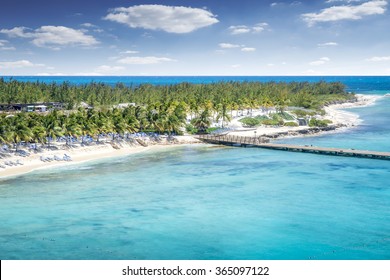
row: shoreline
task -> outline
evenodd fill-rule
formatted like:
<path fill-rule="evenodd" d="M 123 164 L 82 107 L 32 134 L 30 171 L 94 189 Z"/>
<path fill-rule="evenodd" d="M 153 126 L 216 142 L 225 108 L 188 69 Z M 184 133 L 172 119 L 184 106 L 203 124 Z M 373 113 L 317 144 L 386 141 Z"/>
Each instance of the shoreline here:
<path fill-rule="evenodd" d="M 63 146 L 57 147 L 57 150 L 45 150 L 39 153 L 31 153 L 31 155 L 23 158 L 17 155 L 13 155 L 7 158 L 3 158 L 0 162 L 13 161 L 23 162 L 23 165 L 10 166 L 0 169 L 0 179 L 4 179 L 18 176 L 38 170 L 73 165 L 91 161 L 109 158 L 126 156 L 151 150 L 162 150 L 168 147 L 178 147 L 191 144 L 200 144 L 204 143 L 191 136 L 175 136 L 175 141 L 168 141 L 168 139 L 163 137 L 161 141 L 155 142 L 146 140 L 148 146 L 143 146 L 138 143 L 127 143 L 129 142 L 96 144 L 90 146 L 76 147 L 71 148 Z M 348 112 L 342 109 L 371 106 L 379 99 L 383 97 L 379 95 L 364 95 L 358 94 L 356 102 L 331 105 L 324 107 L 326 114 L 322 118 L 332 120 L 333 124 L 326 128 L 311 128 L 307 126 L 291 127 L 259 127 L 255 129 L 242 128 L 242 130 L 236 130 L 228 133 L 231 135 L 248 136 L 253 136 L 255 135 L 275 139 L 294 137 L 300 137 L 317 136 L 326 133 L 341 132 L 359 125 L 364 121 L 360 119 L 358 114 Z M 53 160 L 49 162 L 41 160 L 41 157 L 58 158 L 63 158 L 65 154 L 71 157 L 72 161 L 59 161 Z M 237 124 L 238 120 L 232 120 Z"/>
<path fill-rule="evenodd" d="M 42 152 L 34 154 L 24 158 L 14 155 L 2 161 L 11 161 L 15 162 L 17 160 L 23 162 L 23 165 L 11 166 L 0 170 L 0 179 L 4 179 L 23 175 L 37 170 L 48 169 L 79 164 L 91 161 L 100 160 L 107 158 L 124 157 L 130 155 L 153 150 L 155 151 L 193 144 L 201 144 L 202 142 L 190 136 L 176 136 L 177 142 L 175 143 L 170 143 L 166 142 L 157 144 L 155 143 L 149 143 L 148 147 L 126 143 L 120 143 L 120 148 L 118 149 L 119 144 L 112 145 L 111 143 L 107 143 L 90 146 L 54 150 L 50 151 L 46 150 Z M 56 157 L 62 158 L 64 154 L 68 155 L 71 159 L 71 161 L 59 161 L 53 160 L 49 162 L 43 161 L 42 162 L 41 157 L 51 158 Z"/>
<path fill-rule="evenodd" d="M 345 109 L 373 106 L 377 100 L 378 100 L 384 97 L 380 95 L 370 95 L 356 94 L 357 101 L 330 105 L 324 107 L 325 115 L 320 117 L 319 119 L 327 119 L 332 121 L 332 124 L 327 127 L 322 128 L 318 127 L 301 126 L 295 127 L 279 127 L 261 126 L 253 129 L 247 128 L 243 128 L 228 133 L 229 135 L 246 136 L 253 137 L 255 135 L 271 139 L 277 139 L 295 137 L 304 137 L 317 136 L 322 134 L 335 133 L 340 133 L 357 126 L 361 124 L 363 121 L 358 114 L 343 110 Z M 236 120 L 236 125 L 239 123 Z"/>

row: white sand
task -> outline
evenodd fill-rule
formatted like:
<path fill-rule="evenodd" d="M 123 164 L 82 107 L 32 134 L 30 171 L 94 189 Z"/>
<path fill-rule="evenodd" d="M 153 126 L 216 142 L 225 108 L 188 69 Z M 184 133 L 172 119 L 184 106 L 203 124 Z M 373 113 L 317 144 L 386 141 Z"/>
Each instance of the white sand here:
<path fill-rule="evenodd" d="M 37 154 L 31 153 L 31 155 L 27 157 L 16 156 L 14 155 L 10 157 L 2 159 L 0 162 L 2 164 L 6 161 L 16 162 L 18 160 L 24 164 L 22 165 L 12 166 L 8 166 L 4 169 L 0 168 L 0 178 L 19 175 L 30 172 L 34 170 L 45 168 L 54 168 L 66 165 L 70 165 L 103 158 L 124 156 L 149 150 L 167 149 L 169 147 L 196 143 L 200 143 L 198 140 L 190 136 L 176 136 L 177 142 L 175 143 L 170 143 L 164 141 L 160 144 L 149 143 L 149 147 L 144 147 L 139 145 L 133 146 L 135 145 L 121 144 L 121 149 L 116 149 L 110 144 L 103 144 L 73 148 L 61 149 L 53 151 L 45 151 Z M 49 157 L 53 158 L 55 156 L 63 158 L 64 154 L 69 155 L 73 161 L 57 161 L 45 162 L 40 159 L 41 157 Z"/>
<path fill-rule="evenodd" d="M 362 121 L 357 114 L 346 111 L 341 109 L 369 106 L 372 105 L 379 99 L 383 97 L 378 95 L 367 95 L 357 94 L 358 101 L 353 103 L 346 103 L 327 106 L 324 109 L 326 113 L 324 117 L 317 116 L 318 119 L 326 119 L 331 120 L 333 125 L 342 125 L 346 127 L 353 127 L 359 125 Z M 272 135 L 277 133 L 295 131 L 309 128 L 308 126 L 290 127 L 283 127 L 261 126 L 257 128 L 250 129 L 242 127 L 241 123 L 236 119 L 232 121 L 237 130 L 229 133 L 229 135 L 250 136 Z"/>
<path fill-rule="evenodd" d="M 139 145 L 135 146 L 125 144 L 119 149 L 113 148 L 111 144 L 105 144 L 66 149 L 61 149 L 54 151 L 46 151 L 36 154 L 33 153 L 28 157 L 13 156 L 0 160 L 0 164 L 6 161 L 11 161 L 15 162 L 17 160 L 22 161 L 24 165 L 8 166 L 4 169 L 0 167 L 0 178 L 19 175 L 30 172 L 37 169 L 46 168 L 53 168 L 87 161 L 112 157 L 123 156 L 150 150 L 165 149 L 170 146 L 174 146 L 188 144 L 199 143 L 199 141 L 191 136 L 176 136 L 177 141 L 174 143 L 168 143 L 165 138 L 161 143 L 148 143 L 149 147 L 143 147 Z M 355 114 L 341 109 L 363 106 L 368 106 L 374 104 L 377 99 L 381 98 L 381 96 L 369 95 L 357 95 L 359 102 L 341 104 L 328 106 L 325 108 L 326 114 L 323 118 L 332 120 L 333 124 L 337 125 L 341 124 L 347 127 L 352 127 L 360 124 L 362 120 Z M 282 132 L 286 132 L 300 130 L 307 128 L 303 126 L 297 127 L 270 127 L 262 126 L 255 129 L 244 129 L 238 119 L 235 119 L 229 124 L 238 130 L 230 133 L 230 135 L 250 136 L 255 136 L 255 130 L 257 136 L 266 135 L 270 135 Z M 40 160 L 40 156 L 49 157 L 57 156 L 62 158 L 65 154 L 69 155 L 73 161 L 58 161 L 44 162 Z"/>

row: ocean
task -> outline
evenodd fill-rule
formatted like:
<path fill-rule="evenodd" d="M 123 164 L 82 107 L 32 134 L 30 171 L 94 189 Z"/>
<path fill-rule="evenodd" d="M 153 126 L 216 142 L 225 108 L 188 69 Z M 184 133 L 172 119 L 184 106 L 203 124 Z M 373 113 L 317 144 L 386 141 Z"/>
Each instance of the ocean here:
<path fill-rule="evenodd" d="M 35 81 L 50 83 L 54 82 L 57 83 L 69 82 L 78 85 L 85 84 L 91 82 L 103 83 L 114 86 L 118 83 L 122 83 L 127 86 L 136 86 L 140 84 L 147 83 L 155 85 L 167 85 L 185 82 L 194 83 L 209 83 L 234 81 L 243 82 L 249 81 L 262 82 L 268 82 L 272 81 L 277 82 L 317 82 L 321 81 L 334 82 L 342 82 L 347 86 L 347 90 L 358 93 L 368 93 L 381 94 L 390 92 L 390 76 L 3 76 L 4 80 L 8 81 L 12 79 L 27 82 L 37 82 Z"/>
<path fill-rule="evenodd" d="M 236 259 L 245 260 L 259 259 L 272 260 L 390 260 L 390 161 L 337 157 L 249 148 L 219 147 L 208 145 L 188 145 L 182 147 L 90 162 L 58 169 L 41 170 L 17 177 L 0 180 L 0 259 L 79 259 L 214 260 Z M 312 137 L 295 138 L 278 140 L 284 142 L 334 147 L 390 151 L 390 97 L 384 97 L 371 107 L 348 109 L 360 115 L 363 121 L 361 125 L 342 132 Z M 213 82 L 219 79 L 236 80 L 314 81 L 319 80 L 344 82 L 350 91 L 368 94 L 385 94 L 390 92 L 390 77 L 119 77 L 92 77 L 94 81 L 125 82 L 129 84 L 147 80 L 156 84 L 187 81 L 192 82 Z M 73 83 L 86 83 L 89 77 L 66 77 Z M 58 81 L 58 77 L 41 77 L 42 81 Z M 24 80 L 38 77 L 15 77 Z"/>

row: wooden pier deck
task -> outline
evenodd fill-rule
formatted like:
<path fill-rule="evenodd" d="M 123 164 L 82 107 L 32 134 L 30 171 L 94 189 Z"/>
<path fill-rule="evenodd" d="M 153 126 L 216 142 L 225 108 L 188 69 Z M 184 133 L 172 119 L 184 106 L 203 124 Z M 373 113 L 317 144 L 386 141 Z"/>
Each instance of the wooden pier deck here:
<path fill-rule="evenodd" d="M 203 135 L 199 135 L 195 137 L 204 142 L 215 144 L 246 147 L 256 147 L 276 150 L 280 150 L 294 152 L 310 153 L 317 154 L 337 156 L 352 157 L 375 159 L 386 160 L 390 160 L 390 152 L 385 152 L 349 149 L 335 148 L 322 147 L 310 146 L 307 145 L 303 146 L 299 145 L 281 144 L 270 143 L 263 138 L 259 137 L 230 136 L 227 135 L 221 136 Z"/>

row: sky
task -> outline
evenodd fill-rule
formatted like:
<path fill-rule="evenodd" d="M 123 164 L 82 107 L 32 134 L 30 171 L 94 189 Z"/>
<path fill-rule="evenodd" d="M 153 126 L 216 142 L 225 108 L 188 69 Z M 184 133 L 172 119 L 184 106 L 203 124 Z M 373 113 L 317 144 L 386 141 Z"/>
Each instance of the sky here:
<path fill-rule="evenodd" d="M 5 0 L 0 10 L 0 76 L 33 75 L 101 75 L 155 76 L 186 75 L 206 76 L 227 75 L 234 76 L 249 75 L 253 76 L 278 75 L 390 75 L 390 31 L 389 0 L 312 0 L 308 1 L 248 0 L 168 0 L 164 1 L 108 0 Z"/>

